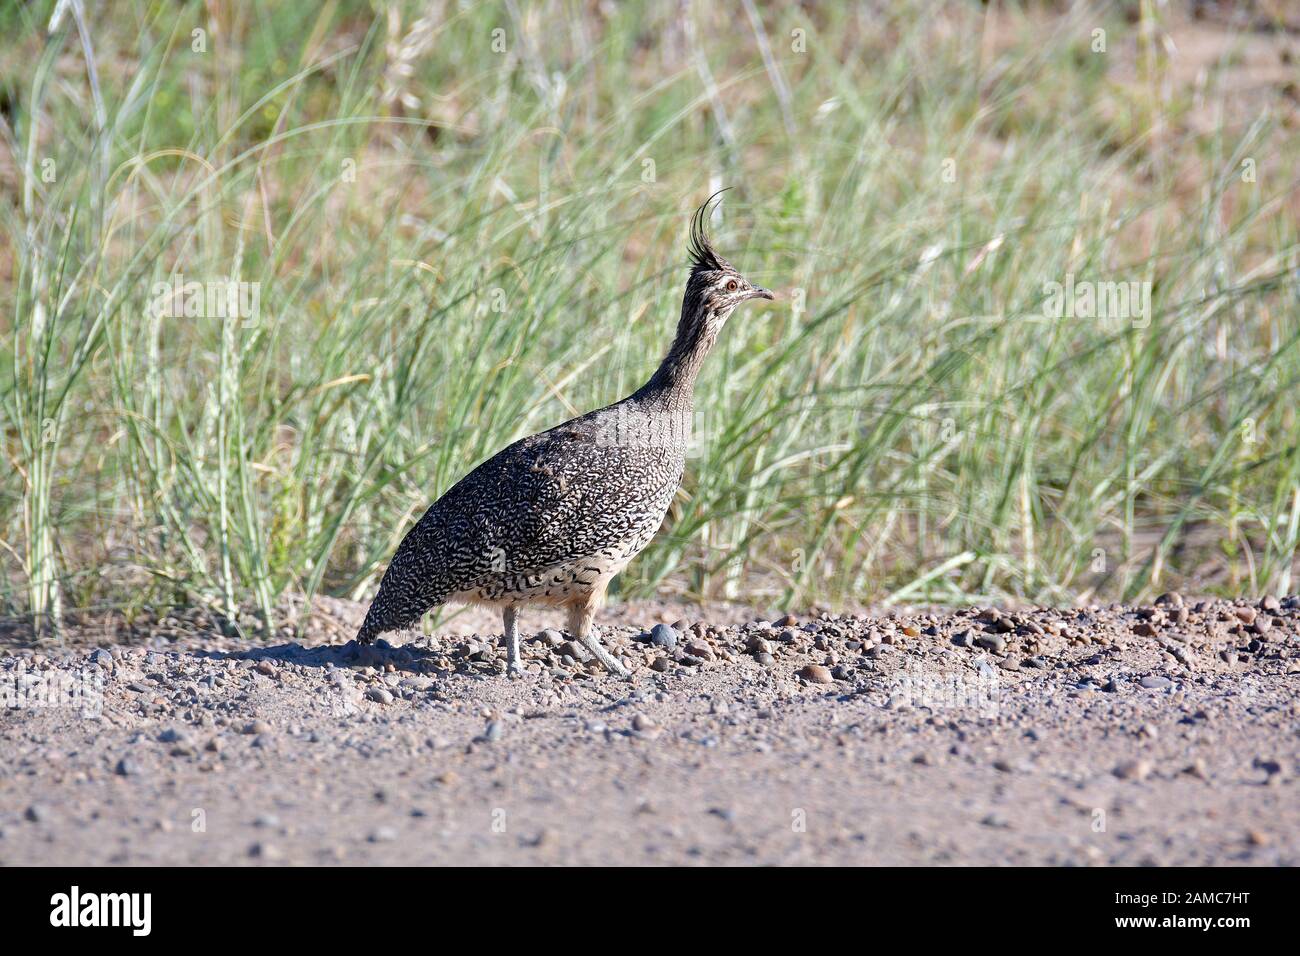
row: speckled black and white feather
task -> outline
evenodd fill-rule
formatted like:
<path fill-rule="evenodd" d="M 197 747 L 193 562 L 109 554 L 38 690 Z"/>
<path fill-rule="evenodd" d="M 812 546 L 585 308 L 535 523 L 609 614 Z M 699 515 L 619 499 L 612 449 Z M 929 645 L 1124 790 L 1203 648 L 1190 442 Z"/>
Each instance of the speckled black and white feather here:
<path fill-rule="evenodd" d="M 389 565 L 357 638 L 362 644 L 385 632 L 412 626 L 430 609 L 447 602 L 477 602 L 508 608 L 533 603 L 570 605 L 600 598 L 610 579 L 650 542 L 662 523 L 683 477 L 696 375 L 727 318 L 741 300 L 772 295 L 750 284 L 713 250 L 705 230 L 708 201 L 693 218 L 690 243 L 691 268 L 676 335 L 668 355 L 648 383 L 628 398 L 514 443 L 474 469 L 433 504 L 403 540 Z"/>

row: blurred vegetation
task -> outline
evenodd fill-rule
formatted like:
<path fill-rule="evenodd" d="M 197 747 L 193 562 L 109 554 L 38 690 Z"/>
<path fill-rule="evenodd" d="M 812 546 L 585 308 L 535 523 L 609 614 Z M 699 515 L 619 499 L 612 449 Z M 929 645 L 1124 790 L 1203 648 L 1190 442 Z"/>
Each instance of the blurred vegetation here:
<path fill-rule="evenodd" d="M 620 593 L 671 593 L 763 603 L 1137 598 L 1174 585 L 1228 593 L 1289 590 L 1300 526 L 1297 118 L 1293 36 L 1257 18 L 1207 23 L 1162 4 L 868 3 L 856 5 L 463 2 L 191 3 L 129 1 L 64 9 L 52 33 L 53 1 L 0 6 L 0 442 L 0 612 L 50 625 L 69 611 L 202 603 L 234 620 L 280 622 L 288 595 L 368 597 L 400 536 L 433 498 L 504 443 L 625 395 L 650 375 L 677 321 L 688 214 L 716 187 L 732 186 L 714 227 L 718 247 L 755 281 L 784 291 L 783 303 L 733 316 L 699 385 L 699 448 L 663 533 L 619 581 Z M 1044 283 L 1150 281 L 1150 321 L 1047 315 Z M 155 283 L 256 282 L 256 320 L 159 315 Z"/>

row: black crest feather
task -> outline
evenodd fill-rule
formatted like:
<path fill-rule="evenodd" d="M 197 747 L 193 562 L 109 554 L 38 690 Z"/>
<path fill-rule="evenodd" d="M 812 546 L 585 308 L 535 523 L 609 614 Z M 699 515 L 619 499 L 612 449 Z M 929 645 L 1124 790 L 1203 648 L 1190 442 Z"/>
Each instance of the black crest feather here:
<path fill-rule="evenodd" d="M 711 212 L 710 206 L 719 195 L 731 187 L 726 187 L 710 196 L 696 211 L 692 219 L 688 249 L 691 262 L 692 271 L 711 270 L 716 271 L 723 269 L 723 262 L 713 248 L 707 234 L 707 221 Z"/>

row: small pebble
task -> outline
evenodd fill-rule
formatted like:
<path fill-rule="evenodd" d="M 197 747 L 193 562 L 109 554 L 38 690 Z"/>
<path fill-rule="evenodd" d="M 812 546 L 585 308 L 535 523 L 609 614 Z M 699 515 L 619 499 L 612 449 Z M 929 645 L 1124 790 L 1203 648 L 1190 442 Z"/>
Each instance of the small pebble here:
<path fill-rule="evenodd" d="M 1138 781 L 1144 780 L 1153 772 L 1153 767 L 1150 761 L 1143 759 L 1140 759 L 1121 763 L 1113 769 L 1113 774 L 1120 779 Z"/>
<path fill-rule="evenodd" d="M 282 859 L 282 853 L 272 844 L 259 842 L 251 845 L 249 849 L 248 854 L 251 858 L 264 860 L 269 862 L 273 862 Z"/>
<path fill-rule="evenodd" d="M 140 768 L 138 763 L 133 757 L 127 756 L 120 759 L 115 766 L 115 773 L 120 776 L 137 776 L 140 772 Z"/>
<path fill-rule="evenodd" d="M 591 660 L 591 655 L 577 643 L 572 641 L 568 641 L 563 643 L 558 650 L 559 656 L 569 658 L 581 662 L 585 662 Z"/>
<path fill-rule="evenodd" d="M 684 648 L 684 652 L 701 661 L 712 661 L 716 659 L 716 656 L 710 647 L 701 641 L 693 641 Z"/>
<path fill-rule="evenodd" d="M 834 678 L 829 670 L 824 666 L 817 664 L 810 664 L 801 669 L 797 675 L 812 683 L 825 684 L 833 683 Z"/>
<path fill-rule="evenodd" d="M 649 642 L 652 646 L 673 649 L 677 646 L 678 634 L 676 630 L 669 625 L 661 623 L 656 625 L 650 630 Z"/>

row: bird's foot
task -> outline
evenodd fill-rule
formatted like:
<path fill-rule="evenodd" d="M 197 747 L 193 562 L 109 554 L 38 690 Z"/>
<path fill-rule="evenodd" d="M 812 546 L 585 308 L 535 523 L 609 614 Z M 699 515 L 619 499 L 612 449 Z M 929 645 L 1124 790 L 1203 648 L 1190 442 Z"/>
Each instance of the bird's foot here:
<path fill-rule="evenodd" d="M 611 657 L 611 665 L 607 665 L 614 674 L 626 681 L 632 681 L 633 677 L 631 671 L 624 665 L 616 659 Z"/>
<path fill-rule="evenodd" d="M 509 679 L 518 679 L 523 677 L 525 673 L 522 665 L 520 661 L 516 660 L 507 662 L 505 674 Z"/>
<path fill-rule="evenodd" d="M 625 665 L 606 650 L 594 637 L 589 636 L 581 641 L 586 648 L 599 662 L 608 671 L 626 680 L 631 680 L 631 673 Z"/>

